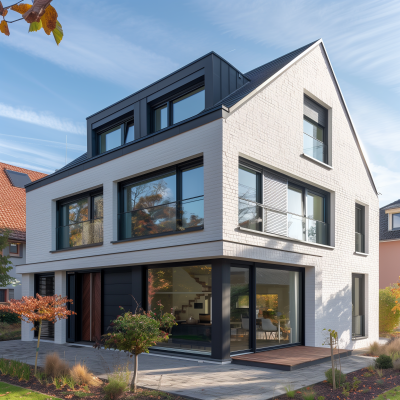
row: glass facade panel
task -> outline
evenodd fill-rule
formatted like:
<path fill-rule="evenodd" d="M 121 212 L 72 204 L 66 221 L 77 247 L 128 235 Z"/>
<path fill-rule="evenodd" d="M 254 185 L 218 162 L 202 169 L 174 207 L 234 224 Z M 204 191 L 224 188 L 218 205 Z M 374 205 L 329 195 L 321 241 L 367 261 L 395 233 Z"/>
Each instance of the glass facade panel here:
<path fill-rule="evenodd" d="M 239 165 L 239 198 L 255 202 L 259 201 L 259 195 L 258 191 L 259 183 L 259 179 L 260 173 L 244 167 Z"/>
<path fill-rule="evenodd" d="M 204 170 L 203 166 L 197 166 L 192 168 L 186 169 L 182 171 L 182 198 L 183 200 L 205 195 L 204 194 Z"/>
<path fill-rule="evenodd" d="M 249 268 L 231 267 L 230 270 L 231 295 L 230 306 L 230 351 L 233 352 L 242 350 L 246 350 L 250 348 L 250 324 L 249 313 L 250 309 L 249 276 Z"/>
<path fill-rule="evenodd" d="M 352 337 L 361 337 L 365 336 L 365 275 L 359 274 L 353 274 L 352 277 Z"/>
<path fill-rule="evenodd" d="M 125 143 L 130 143 L 128 142 L 134 141 L 135 137 L 135 135 L 134 122 L 130 122 L 129 124 L 128 122 L 126 129 L 127 129 L 126 134 Z"/>
<path fill-rule="evenodd" d="M 303 123 L 303 130 L 304 134 L 303 136 L 304 144 L 303 142 L 304 150 L 303 148 L 304 153 L 322 162 L 326 162 L 327 148 L 326 144 L 324 142 L 324 128 L 304 118 Z"/>
<path fill-rule="evenodd" d="M 295 271 L 288 271 L 264 268 L 256 268 L 256 348 L 263 348 L 285 344 L 300 343 L 301 339 L 300 326 L 300 273 Z"/>
<path fill-rule="evenodd" d="M 205 90 L 204 86 L 187 94 L 173 101 L 173 124 L 177 123 L 193 116 L 199 113 L 205 109 Z"/>
<path fill-rule="evenodd" d="M 288 230 L 288 237 L 300 240 L 305 240 L 305 223 L 303 207 L 303 191 L 301 188 L 293 187 L 288 186 L 288 212 L 287 216 Z"/>
<path fill-rule="evenodd" d="M 168 125 L 168 105 L 166 104 L 162 106 L 153 110 L 153 122 L 154 132 L 156 132 L 167 127 Z"/>
<path fill-rule="evenodd" d="M 323 127 L 319 125 L 314 122 L 309 121 L 311 120 L 304 119 L 303 122 L 303 132 L 307 134 L 309 136 L 322 142 L 324 141 L 324 131 Z"/>
<path fill-rule="evenodd" d="M 355 251 L 358 252 L 364 253 L 365 251 L 364 225 L 364 208 L 356 203 L 355 210 Z"/>
<path fill-rule="evenodd" d="M 400 227 L 400 214 L 393 214 L 392 219 L 393 217 L 392 222 L 392 229 L 399 229 Z"/>
<path fill-rule="evenodd" d="M 178 325 L 170 328 L 168 341 L 158 343 L 155 348 L 168 350 L 173 349 L 177 351 L 207 354 L 211 355 L 212 325 L 212 284 L 211 265 L 195 265 L 197 266 L 162 268 L 148 268 L 148 301 L 149 309 L 155 309 L 159 300 L 164 307 L 164 312 L 173 312 Z"/>
<path fill-rule="evenodd" d="M 99 150 L 98 148 L 99 154 L 100 154 L 122 145 L 121 140 L 121 126 L 116 127 L 118 128 L 114 128 L 110 130 L 99 135 L 98 141 L 99 145 Z"/>

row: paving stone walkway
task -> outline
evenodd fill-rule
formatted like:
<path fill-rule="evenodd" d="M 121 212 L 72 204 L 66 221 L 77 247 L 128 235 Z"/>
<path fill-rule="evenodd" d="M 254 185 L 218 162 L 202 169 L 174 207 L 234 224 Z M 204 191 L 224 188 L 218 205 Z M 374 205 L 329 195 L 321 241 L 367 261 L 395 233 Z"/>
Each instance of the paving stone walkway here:
<path fill-rule="evenodd" d="M 179 359 L 154 355 L 142 354 L 139 358 L 139 385 L 144 387 L 161 390 L 197 399 L 206 400 L 222 399 L 229 400 L 265 400 L 284 393 L 287 386 L 297 389 L 306 386 L 325 380 L 324 372 L 331 367 L 329 362 L 289 372 L 269 369 L 241 366 L 232 364 L 218 364 Z M 38 363 L 43 367 L 46 354 L 53 351 L 58 352 L 61 358 L 65 358 L 72 365 L 76 362 L 84 362 L 91 371 L 101 377 L 107 377 L 118 365 L 122 366 L 130 361 L 125 354 L 115 351 L 101 350 L 69 344 L 59 345 L 48 342 L 41 342 Z M 19 360 L 34 365 L 36 342 L 7 341 L 0 343 L 0 357 Z M 369 357 L 351 356 L 342 360 L 342 369 L 345 374 L 365 367 L 373 362 Z M 133 369 L 130 362 L 130 369 Z"/>

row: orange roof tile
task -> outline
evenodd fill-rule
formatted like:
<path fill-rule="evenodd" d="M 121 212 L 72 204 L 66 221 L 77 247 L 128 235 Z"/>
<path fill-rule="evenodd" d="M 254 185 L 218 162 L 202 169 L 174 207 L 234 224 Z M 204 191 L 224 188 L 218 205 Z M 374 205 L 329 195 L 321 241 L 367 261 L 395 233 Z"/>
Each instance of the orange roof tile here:
<path fill-rule="evenodd" d="M 11 229 L 12 233 L 10 239 L 25 241 L 26 239 L 26 193 L 24 188 L 14 187 L 6 174 L 5 169 L 27 174 L 32 182 L 46 176 L 46 174 L 29 170 L 0 162 L 0 227 L 6 227 Z"/>

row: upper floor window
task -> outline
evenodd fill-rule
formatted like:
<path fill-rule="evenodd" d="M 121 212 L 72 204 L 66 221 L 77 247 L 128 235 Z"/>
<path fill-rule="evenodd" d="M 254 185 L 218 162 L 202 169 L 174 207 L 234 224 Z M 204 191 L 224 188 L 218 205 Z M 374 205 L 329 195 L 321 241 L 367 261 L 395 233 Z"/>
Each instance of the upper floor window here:
<path fill-rule="evenodd" d="M 124 144 L 132 141 L 135 139 L 134 132 L 134 121 L 130 119 L 130 121 L 122 123 L 109 129 L 101 131 L 97 134 L 98 155 L 108 151 L 120 146 Z"/>
<path fill-rule="evenodd" d="M 355 206 L 355 251 L 357 252 L 364 253 L 365 251 L 365 209 L 366 208 L 361 205 L 357 204 Z"/>
<path fill-rule="evenodd" d="M 10 243 L 9 248 L 9 252 L 10 256 L 19 256 L 20 252 L 20 245 L 17 243 Z"/>
<path fill-rule="evenodd" d="M 124 239 L 154 235 L 177 231 L 184 231 L 202 228 L 204 224 L 204 189 L 202 161 L 192 161 L 151 175 L 125 182 L 120 184 L 120 202 L 119 225 L 120 239 Z"/>
<path fill-rule="evenodd" d="M 200 87 L 188 89 L 188 91 L 172 97 L 152 107 L 151 111 L 152 125 L 152 132 L 156 132 L 169 126 L 175 124 L 198 114 L 205 109 L 205 88 L 203 84 Z"/>
<path fill-rule="evenodd" d="M 57 227 L 57 249 L 63 249 L 93 244 L 102 243 L 103 239 L 103 193 L 98 191 L 84 194 L 60 201 L 57 205 L 58 210 Z"/>
<path fill-rule="evenodd" d="M 239 165 L 239 225 L 244 228 L 271 233 L 313 243 L 328 244 L 328 194 L 316 188 L 309 187 L 289 178 L 263 169 L 251 168 L 246 165 Z"/>
<path fill-rule="evenodd" d="M 321 162 L 326 163 L 328 162 L 327 140 L 327 110 L 306 96 L 304 96 L 304 106 L 303 129 L 303 150 L 305 154 Z"/>
<path fill-rule="evenodd" d="M 392 214 L 392 229 L 400 229 L 400 213 L 395 213 L 397 214 Z"/>

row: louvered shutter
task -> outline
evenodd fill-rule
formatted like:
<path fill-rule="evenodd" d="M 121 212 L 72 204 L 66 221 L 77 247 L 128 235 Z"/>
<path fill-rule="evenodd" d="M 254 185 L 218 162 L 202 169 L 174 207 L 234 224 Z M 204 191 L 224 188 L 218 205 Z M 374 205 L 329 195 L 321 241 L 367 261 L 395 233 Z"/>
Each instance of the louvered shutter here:
<path fill-rule="evenodd" d="M 287 192 L 288 182 L 286 178 L 277 175 L 264 170 L 263 173 L 263 203 L 268 209 L 264 209 L 264 231 L 267 232 L 280 235 L 287 236 Z"/>
<path fill-rule="evenodd" d="M 304 115 L 306 116 L 315 122 L 324 127 L 328 126 L 327 125 L 327 110 L 306 96 L 304 96 Z"/>

